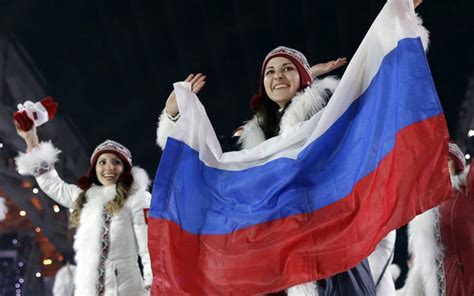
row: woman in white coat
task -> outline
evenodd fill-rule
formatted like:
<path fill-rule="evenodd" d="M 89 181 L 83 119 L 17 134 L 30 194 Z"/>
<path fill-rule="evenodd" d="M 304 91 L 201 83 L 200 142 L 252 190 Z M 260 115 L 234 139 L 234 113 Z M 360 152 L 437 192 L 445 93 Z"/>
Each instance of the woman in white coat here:
<path fill-rule="evenodd" d="M 87 175 L 81 178 L 78 186 L 66 183 L 59 177 L 54 165 L 60 152 L 49 142 L 39 142 L 35 127 L 26 132 L 20 130 L 17 125 L 17 132 L 25 141 L 28 148 L 26 153 L 21 153 L 16 159 L 17 169 L 21 175 L 33 175 L 41 188 L 46 194 L 60 204 L 73 210 L 70 219 L 70 226 L 77 227 L 74 243 L 76 267 L 74 279 L 75 289 L 74 295 L 84 296 L 99 295 L 148 295 L 152 277 L 147 242 L 146 212 L 149 207 L 151 197 L 147 189 L 149 182 L 148 176 L 144 170 L 132 166 L 132 158 L 129 150 L 119 143 L 108 140 L 99 145 L 92 154 Z M 138 265 L 139 255 L 143 266 L 143 279 Z"/>

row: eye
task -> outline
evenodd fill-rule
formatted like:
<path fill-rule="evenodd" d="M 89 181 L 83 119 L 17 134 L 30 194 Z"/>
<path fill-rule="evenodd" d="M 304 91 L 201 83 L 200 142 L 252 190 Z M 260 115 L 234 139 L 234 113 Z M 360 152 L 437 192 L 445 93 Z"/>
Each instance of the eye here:
<path fill-rule="evenodd" d="M 123 163 L 119 160 L 114 160 L 113 163 L 115 165 L 120 165 Z"/>
<path fill-rule="evenodd" d="M 291 71 L 295 70 L 294 67 L 290 66 L 288 66 L 284 68 L 284 71 Z"/>
<path fill-rule="evenodd" d="M 270 69 L 265 72 L 265 76 L 271 75 L 275 73 L 276 72 L 272 69 Z"/>
<path fill-rule="evenodd" d="M 99 160 L 98 164 L 99 162 L 99 165 L 105 165 L 106 161 L 105 163 L 105 160 Z"/>

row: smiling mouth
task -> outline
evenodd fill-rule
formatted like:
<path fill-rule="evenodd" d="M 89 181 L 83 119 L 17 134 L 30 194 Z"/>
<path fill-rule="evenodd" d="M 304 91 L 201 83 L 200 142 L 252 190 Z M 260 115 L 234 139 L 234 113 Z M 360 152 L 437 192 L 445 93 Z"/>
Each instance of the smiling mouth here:
<path fill-rule="evenodd" d="M 272 88 L 275 90 L 287 88 L 289 88 L 289 86 L 285 84 L 280 84 L 276 85 Z"/>
<path fill-rule="evenodd" d="M 103 177 L 104 179 L 109 180 L 113 180 L 117 177 L 116 176 L 115 174 L 104 174 Z"/>

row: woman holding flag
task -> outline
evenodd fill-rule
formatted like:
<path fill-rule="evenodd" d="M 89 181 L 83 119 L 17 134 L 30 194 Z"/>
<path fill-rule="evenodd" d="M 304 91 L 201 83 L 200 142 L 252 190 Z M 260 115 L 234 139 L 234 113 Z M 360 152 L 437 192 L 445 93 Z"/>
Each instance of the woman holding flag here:
<path fill-rule="evenodd" d="M 251 149 L 268 139 L 284 134 L 300 123 L 308 120 L 324 108 L 330 95 L 336 88 L 338 80 L 329 76 L 318 81 L 315 77 L 324 74 L 345 64 L 347 60 L 341 59 L 310 67 L 304 55 L 297 50 L 281 46 L 271 51 L 264 60 L 261 72 L 261 77 L 258 94 L 252 98 L 250 104 L 255 116 L 237 131 L 234 136 L 235 142 L 230 150 Z M 379 278 L 385 273 L 385 268 L 377 268 L 382 274 L 372 275 L 368 262 L 364 260 L 353 268 L 320 281 L 297 285 L 287 289 L 288 295 L 376 295 L 376 290 L 374 278 Z M 166 103 L 166 107 L 160 118 L 157 131 L 157 142 L 160 147 L 165 148 L 167 139 L 180 115 L 174 91 L 169 97 Z M 201 74 L 188 76 L 185 81 L 190 83 L 192 92 L 198 93 L 205 84 L 206 77 Z M 389 291 L 385 290 L 377 292 L 380 295 L 389 295 L 395 292 L 393 288 Z M 384 254 L 386 260 L 377 260 L 384 266 L 390 258 L 390 251 L 388 257 Z M 424 28 L 420 30 L 420 35 L 427 37 L 427 33 Z M 389 239 L 393 249 L 393 234 Z M 415 7 L 422 1 L 414 1 Z"/>
<path fill-rule="evenodd" d="M 318 76 L 331 71 L 345 64 L 347 59 L 343 58 L 310 67 L 305 56 L 300 52 L 291 48 L 280 46 L 271 51 L 263 62 L 259 93 L 253 97 L 250 103 L 252 109 L 256 114 L 252 119 L 239 129 L 233 137 L 237 142 L 230 145 L 242 149 L 251 149 L 267 139 L 283 133 L 298 123 L 308 119 L 324 107 L 330 95 L 337 86 L 338 80 L 333 77 L 327 77 L 320 80 L 314 79 Z M 288 289 L 288 295 L 375 295 L 375 288 L 367 261 L 365 261 L 347 272 L 342 273 L 322 281 L 296 286 Z M 175 97 L 173 92 L 168 100 L 157 131 L 158 143 L 164 149 L 163 139 L 166 139 L 174 120 L 178 120 L 179 115 Z M 193 91 L 197 93 L 204 86 L 206 77 L 201 74 L 187 76 L 189 77 L 185 80 L 191 83 Z"/>

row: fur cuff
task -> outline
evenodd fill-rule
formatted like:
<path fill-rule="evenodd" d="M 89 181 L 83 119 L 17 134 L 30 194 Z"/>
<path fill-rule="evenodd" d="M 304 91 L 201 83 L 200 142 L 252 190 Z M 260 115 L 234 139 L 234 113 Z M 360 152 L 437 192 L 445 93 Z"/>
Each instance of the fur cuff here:
<path fill-rule="evenodd" d="M 243 130 L 237 142 L 238 145 L 243 149 L 250 149 L 265 141 L 265 136 L 263 131 L 258 123 L 258 120 L 256 116 L 254 116 L 253 119 L 245 123 Z"/>
<path fill-rule="evenodd" d="M 165 148 L 167 139 L 173 129 L 175 125 L 175 122 L 174 122 L 169 118 L 168 117 L 165 110 L 163 110 L 159 118 L 158 123 L 157 133 L 157 137 L 156 141 L 158 146 L 162 148 L 163 151 Z"/>
<path fill-rule="evenodd" d="M 416 16 L 418 26 L 419 30 L 419 34 L 425 51 L 426 53 L 428 51 L 429 43 L 430 42 L 429 37 L 430 33 L 429 32 L 423 25 L 423 21 L 421 17 L 417 14 L 415 14 Z"/>
<path fill-rule="evenodd" d="M 147 173 L 144 169 L 137 167 L 133 167 L 131 172 L 134 180 L 130 188 L 131 192 L 136 192 L 142 190 L 147 190 L 151 182 Z"/>
<path fill-rule="evenodd" d="M 46 142 L 41 142 L 38 146 L 34 148 L 30 151 L 26 153 L 19 152 L 19 156 L 15 157 L 15 162 L 17 167 L 17 171 L 22 175 L 31 175 L 36 177 L 52 169 L 57 161 L 58 160 L 58 156 L 61 151 L 54 147 L 52 143 L 50 141 Z"/>

